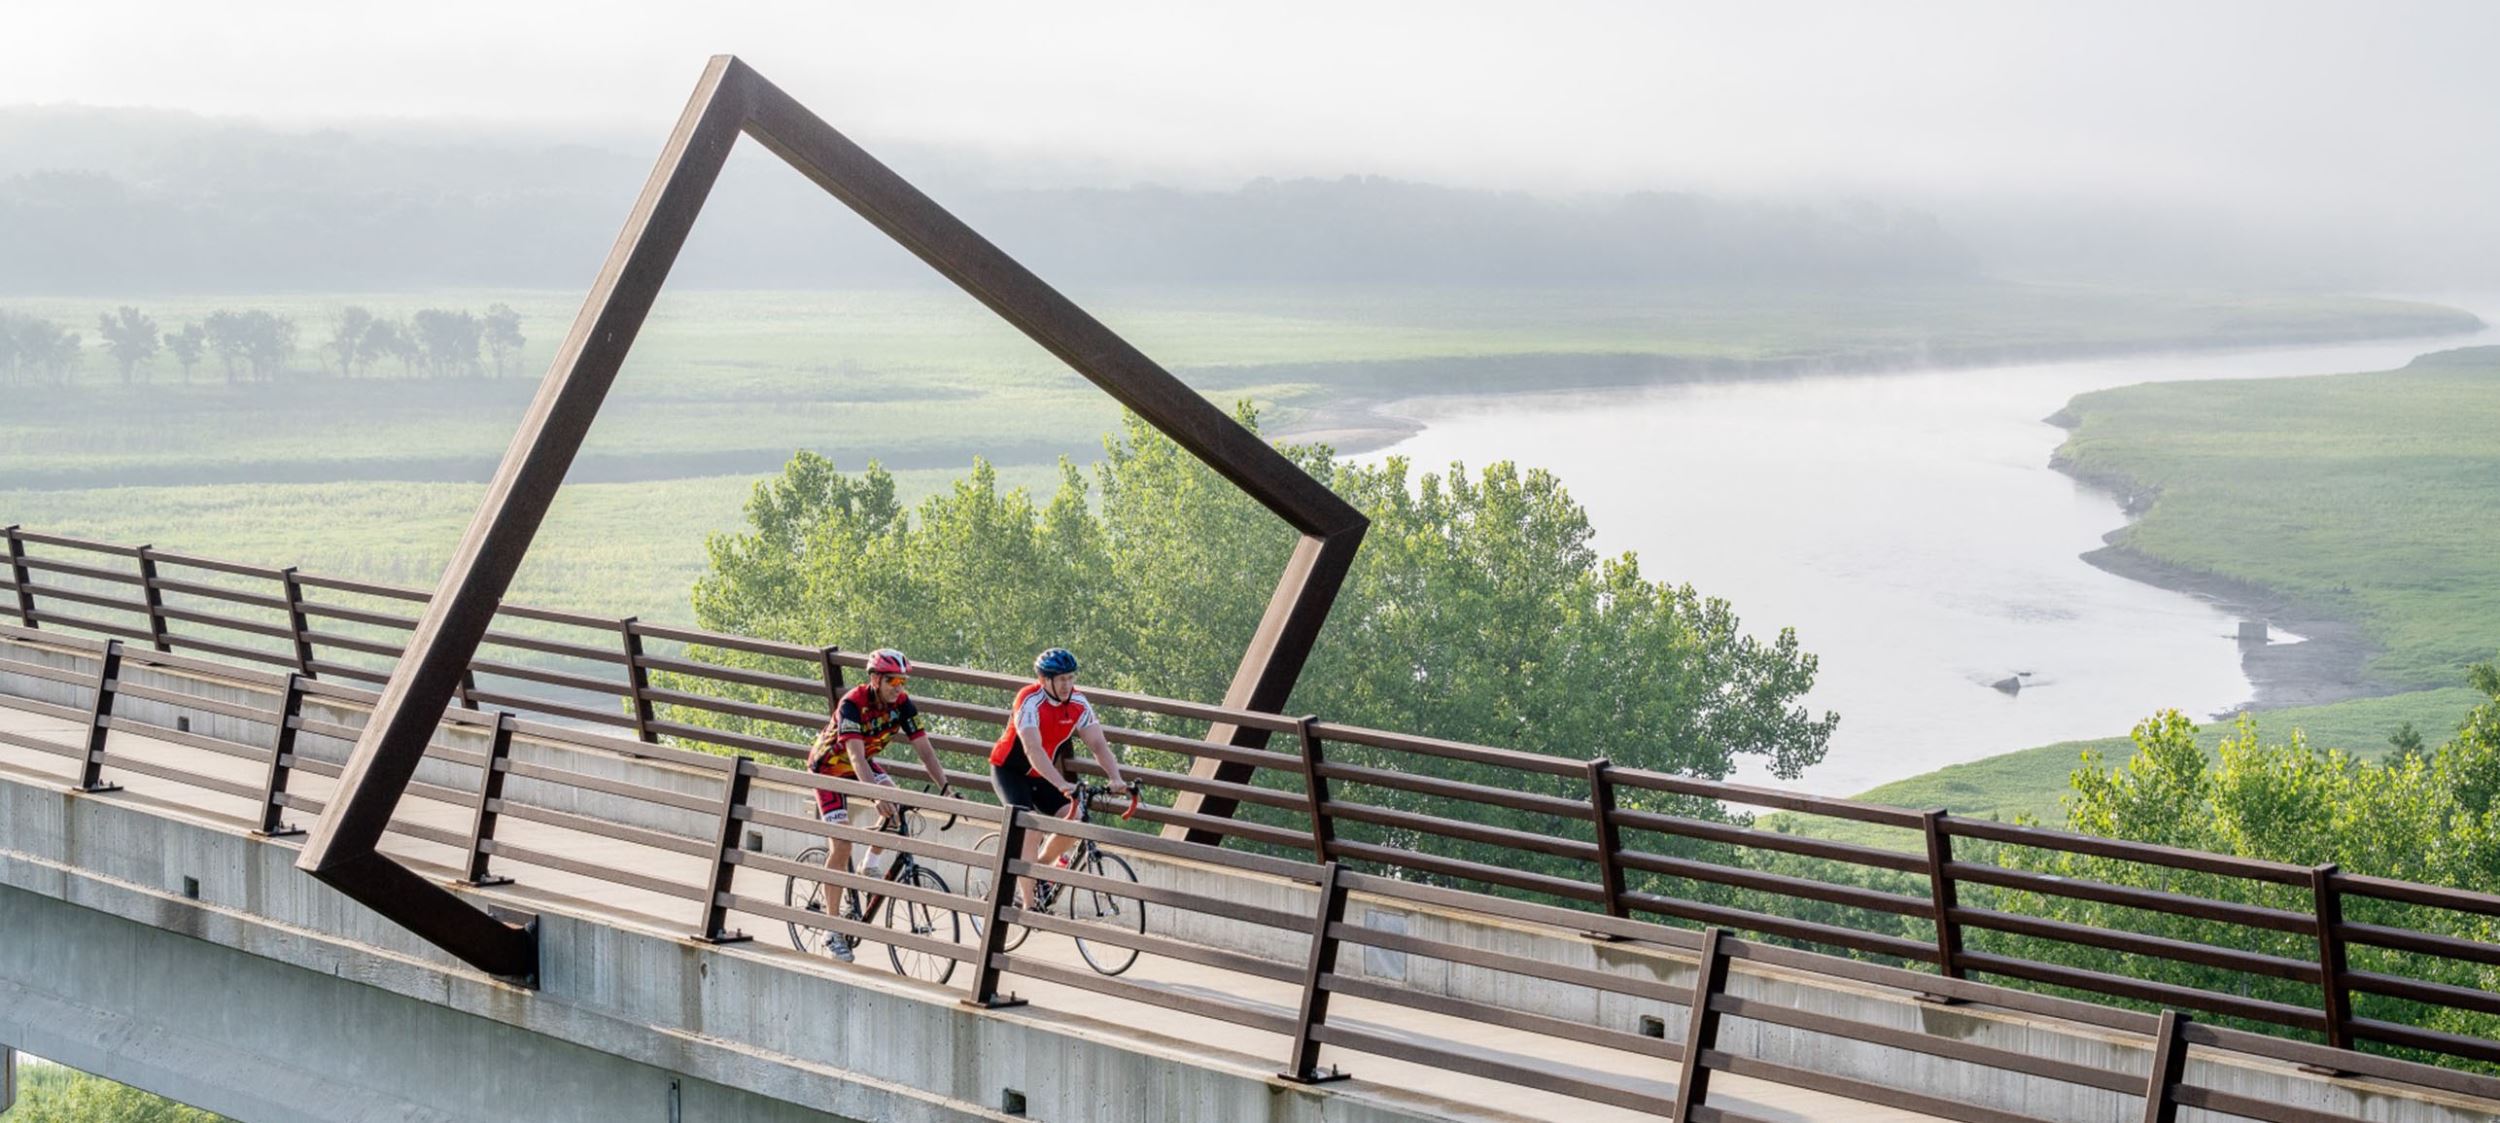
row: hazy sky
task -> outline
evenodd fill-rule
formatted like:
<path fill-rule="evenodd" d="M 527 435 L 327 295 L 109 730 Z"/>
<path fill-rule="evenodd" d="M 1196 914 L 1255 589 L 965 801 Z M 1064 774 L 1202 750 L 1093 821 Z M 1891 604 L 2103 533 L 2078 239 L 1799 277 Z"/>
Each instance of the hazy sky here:
<path fill-rule="evenodd" d="M 224 4 L 17 0 L 0 44 L 0 102 L 172 107 L 290 122 L 446 115 L 658 140 L 710 52 L 736 52 L 854 136 L 1071 152 L 1128 175 L 1215 186 L 1250 175 L 1375 173 L 1491 187 L 2039 193 L 2195 201 L 2231 197 L 2298 213 L 2360 205 L 2453 206 L 2493 195 L 2500 123 L 2500 3 L 1710 3 L 928 3 L 449 2 L 386 5 L 307 0 Z"/>

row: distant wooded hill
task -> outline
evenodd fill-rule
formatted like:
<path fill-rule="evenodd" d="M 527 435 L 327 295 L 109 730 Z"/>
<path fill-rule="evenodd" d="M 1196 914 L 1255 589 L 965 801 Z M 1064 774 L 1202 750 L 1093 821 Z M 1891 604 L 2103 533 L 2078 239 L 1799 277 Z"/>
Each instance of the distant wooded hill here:
<path fill-rule="evenodd" d="M 0 109 L 0 292 L 30 294 L 583 286 L 593 277 L 648 169 L 648 157 L 587 145 L 404 129 L 299 134 L 150 110 Z M 1769 204 L 1661 192 L 1565 199 L 1447 188 L 1371 177 L 1254 182 L 1234 190 L 1003 188 L 985 185 L 960 154 L 902 152 L 896 167 L 1044 277 L 1072 283 L 1553 285 L 1724 282 L 1849 283 L 1968 275 L 1973 257 L 1926 214 L 1889 207 Z M 673 280 L 701 287 L 819 287 L 893 284 L 927 277 L 926 270 L 768 156 L 751 151 L 731 163 Z"/>

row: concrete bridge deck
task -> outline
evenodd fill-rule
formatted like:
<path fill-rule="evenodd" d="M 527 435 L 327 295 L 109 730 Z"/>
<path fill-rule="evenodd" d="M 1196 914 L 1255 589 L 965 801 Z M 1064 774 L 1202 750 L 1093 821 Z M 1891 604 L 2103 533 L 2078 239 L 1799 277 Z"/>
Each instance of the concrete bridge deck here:
<path fill-rule="evenodd" d="M 1308 1090 L 1271 1077 L 1287 1046 L 1286 1038 L 1146 1004 L 1011 975 L 1010 987 L 1032 1005 L 980 1015 L 1128 1042 L 1142 1051 L 1182 1051 L 1196 1062 L 1324 1098 L 1366 1103 L 1395 1117 L 1546 1121 L 1564 1115 L 1585 1123 L 1651 1118 L 1641 1113 L 1359 1052 L 1331 1049 L 1325 1057 L 1357 1078 Z M 1673 1094 L 1674 1068 L 1658 1059 L 1540 1038 L 1388 1004 L 1346 999 L 1331 1020 L 1435 1044 L 1479 1049 L 1501 1059 L 1619 1074 L 1655 1071 L 1657 1095 Z M 483 899 L 533 913 L 564 913 L 590 921 L 682 940 L 692 903 L 555 869 L 505 866 L 517 883 L 473 892 Z M 739 914 L 732 921 L 757 939 L 704 951 L 928 1002 L 952 1004 L 967 994 L 968 966 L 942 987 L 892 974 L 881 944 L 862 945 L 853 966 L 794 950 L 779 920 Z M 246 835 L 254 824 L 251 801 L 124 769 L 108 775 L 123 791 L 80 796 L 230 834 Z M 1916 1121 L 1931 1117 L 1721 1073 L 1712 1080 L 1712 1104 L 1767 1120 Z M 519 820 L 505 820 L 498 836 L 526 848 L 692 883 L 703 868 L 700 859 Z M 1178 994 L 1222 997 L 1227 1002 L 1291 1014 L 1299 988 L 1144 955 L 1125 978 Z M 264 770 L 249 761 L 116 731 L 111 754 L 254 786 Z M 63 791 L 77 782 L 74 760 L 0 745 L 0 780 Z M 446 846 L 394 834 L 385 847 L 393 856 L 446 882 L 459 879 L 461 854 Z M 0 730 L 34 735 L 66 745 L 80 742 L 82 726 L 0 705 Z M 468 809 L 420 798 L 403 800 L 400 818 L 457 834 L 468 830 Z M 1075 970 L 1087 969 L 1068 938 L 1037 932 L 1023 949 Z M 300 772 L 291 787 L 300 794 L 326 801 L 334 781 Z M 796 1012 L 835 1034 L 856 1021 L 826 1010 Z M 779 896 L 778 878 L 768 887 L 741 884 L 742 893 Z M 961 867 L 940 866 L 952 885 L 962 885 Z M 20 842 L 0 834 L 0 852 Z M 1106 1086 L 1099 1094 L 1116 1099 L 1124 1091 Z"/>

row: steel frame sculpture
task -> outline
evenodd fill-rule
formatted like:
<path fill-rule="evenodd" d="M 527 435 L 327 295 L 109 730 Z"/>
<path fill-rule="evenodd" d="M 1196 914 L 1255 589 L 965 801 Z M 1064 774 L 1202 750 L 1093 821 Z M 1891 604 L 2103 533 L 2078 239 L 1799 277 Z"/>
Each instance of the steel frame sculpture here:
<path fill-rule="evenodd" d="M 1301 535 L 1223 701 L 1228 707 L 1275 712 L 1291 691 L 1369 525 L 1359 512 L 741 61 L 726 55 L 712 58 L 546 376 L 347 764 L 336 795 L 306 843 L 297 867 L 475 967 L 508 980 L 534 982 L 538 959 L 535 927 L 499 919 L 379 852 L 378 844 L 492 618 L 740 133 L 752 138 L 1282 518 Z M 1208 738 L 1243 745 L 1263 743 L 1263 731 L 1219 725 Z M 1233 800 L 1184 796 L 1184 809 L 1229 816 Z M 1200 771 L 1225 780 L 1245 767 L 1201 762 Z"/>

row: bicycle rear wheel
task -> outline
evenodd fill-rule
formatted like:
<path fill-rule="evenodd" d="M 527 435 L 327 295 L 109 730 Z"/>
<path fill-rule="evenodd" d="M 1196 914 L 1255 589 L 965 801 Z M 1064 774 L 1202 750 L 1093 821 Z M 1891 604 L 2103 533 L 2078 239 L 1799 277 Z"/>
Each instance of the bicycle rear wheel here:
<path fill-rule="evenodd" d="M 987 902 L 992 871 L 987 860 L 966 866 L 964 894 L 975 901 Z M 1002 937 L 1001 951 L 1011 951 L 1017 948 L 1030 933 L 1025 926 L 1011 923 Z M 994 830 L 984 834 L 974 845 L 973 849 L 986 856 L 995 856 L 1001 833 Z M 971 910 L 970 924 L 975 941 L 984 938 L 986 923 L 986 909 L 977 907 Z"/>
<path fill-rule="evenodd" d="M 1103 927 L 1124 934 L 1144 934 L 1146 922 L 1144 901 L 1137 897 L 1099 889 L 1062 886 L 1059 894 L 1068 918 L 1080 924 Z M 1100 975 L 1117 976 L 1131 967 L 1139 956 L 1138 949 L 1100 939 L 1091 941 L 1079 936 L 1074 942 L 1083 957 Z M 1077 872 L 1134 884 L 1138 879 L 1132 867 L 1122 857 L 1095 849 L 1075 868 Z"/>
<path fill-rule="evenodd" d="M 828 889 L 823 883 L 791 875 L 785 882 L 784 904 L 790 908 L 822 913 Z M 809 952 L 822 950 L 827 934 L 825 929 L 805 925 L 792 921 L 787 924 L 793 945 L 798 951 Z M 823 866 L 827 857 L 826 847 L 816 846 L 804 851 L 795 859 L 800 863 L 813 866 Z"/>
<path fill-rule="evenodd" d="M 883 910 L 883 923 L 888 930 L 951 944 L 961 943 L 961 914 L 953 910 L 896 896 L 887 896 Z M 935 952 L 905 947 L 888 940 L 889 957 L 897 973 L 941 985 L 948 981 L 958 964 L 954 958 Z M 951 892 L 947 882 L 935 870 L 914 863 L 895 879 L 896 883 L 943 894 Z"/>

